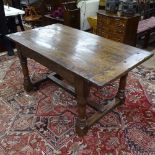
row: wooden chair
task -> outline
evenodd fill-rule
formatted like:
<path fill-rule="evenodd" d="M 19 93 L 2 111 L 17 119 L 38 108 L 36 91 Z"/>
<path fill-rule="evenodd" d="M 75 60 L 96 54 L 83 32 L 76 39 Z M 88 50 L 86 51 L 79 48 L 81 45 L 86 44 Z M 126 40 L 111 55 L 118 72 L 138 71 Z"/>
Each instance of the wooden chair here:
<path fill-rule="evenodd" d="M 35 8 L 36 7 L 30 6 L 28 5 L 26 9 L 25 10 L 25 14 L 24 18 L 23 18 L 25 22 L 35 22 L 39 20 L 40 20 L 41 16 L 41 15 L 38 14 Z"/>
<path fill-rule="evenodd" d="M 32 27 L 32 28 L 36 26 L 41 19 L 42 17 L 41 13 L 40 12 L 42 11 L 37 11 L 40 9 L 38 9 L 41 4 L 40 5 L 40 1 L 34 1 L 34 3 L 30 3 L 30 1 L 28 0 L 27 3 L 24 3 L 24 0 L 23 3 L 24 4 L 22 4 L 25 9 L 25 17 L 24 15 L 23 20 L 27 23 L 29 23 Z"/>

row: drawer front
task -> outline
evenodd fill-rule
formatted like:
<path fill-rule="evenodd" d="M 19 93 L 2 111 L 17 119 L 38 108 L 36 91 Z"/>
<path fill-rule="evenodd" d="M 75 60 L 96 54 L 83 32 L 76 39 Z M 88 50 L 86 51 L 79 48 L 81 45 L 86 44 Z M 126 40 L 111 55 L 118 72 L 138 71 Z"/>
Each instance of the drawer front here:
<path fill-rule="evenodd" d="M 113 30 L 113 33 L 116 33 L 118 35 L 124 35 L 126 30 L 125 31 L 125 27 L 124 29 L 122 28 L 115 27 Z"/>
<path fill-rule="evenodd" d="M 107 24 L 108 18 L 109 17 L 104 16 L 99 14 L 97 17 L 98 23 L 103 24 L 103 25 Z"/>
<path fill-rule="evenodd" d="M 122 17 L 115 15 L 109 14 L 103 11 L 104 12 L 98 12 L 98 19 L 97 32 L 99 35 L 112 40 L 125 43 L 131 45 L 135 45 L 136 35 L 137 26 L 139 21 L 139 17 L 137 16 L 129 17 Z M 131 30 L 131 26 L 133 26 L 132 28 Z"/>
<path fill-rule="evenodd" d="M 114 33 L 110 33 L 109 35 L 108 33 L 108 39 L 109 39 L 119 42 L 124 42 L 124 35 L 118 35 Z"/>
<path fill-rule="evenodd" d="M 98 25 L 107 26 L 105 27 L 109 26 L 113 26 L 113 23 L 112 18 L 104 16 L 98 16 L 97 21 L 98 19 Z"/>
<path fill-rule="evenodd" d="M 100 36 L 105 37 L 103 38 L 108 38 L 108 33 L 106 33 L 103 31 L 98 31 L 98 33 L 96 33 Z"/>
<path fill-rule="evenodd" d="M 104 24 L 109 25 L 115 25 L 117 27 L 123 27 L 121 28 L 125 27 L 126 23 L 127 25 L 127 20 L 126 19 L 122 19 L 118 18 L 110 17 L 98 14 L 97 18 L 98 22 L 99 23 L 103 24 L 104 26 Z"/>
<path fill-rule="evenodd" d="M 97 22 L 98 26 L 98 29 L 102 29 L 100 30 L 107 32 L 108 34 L 109 30 L 111 32 L 121 34 L 119 33 L 123 34 L 125 33 L 127 21 L 123 19 L 117 19 L 109 17 L 103 16 L 97 16 L 99 17 L 98 20 L 98 24 Z"/>
<path fill-rule="evenodd" d="M 105 38 L 119 42 L 124 42 L 124 36 L 126 35 L 119 35 L 115 33 L 110 32 L 112 33 L 107 33 L 103 31 L 98 31 L 98 35 L 99 35 Z"/>
<path fill-rule="evenodd" d="M 115 27 L 118 27 L 122 28 L 126 27 L 127 22 L 128 21 L 124 19 L 114 18 L 113 20 Z"/>
<path fill-rule="evenodd" d="M 113 26 L 114 27 L 110 26 L 106 26 L 102 25 L 103 26 L 98 26 L 98 29 L 97 30 L 99 34 L 103 32 L 109 34 L 109 33 L 113 33 L 119 36 L 120 35 L 125 35 L 125 31 L 126 32 L 124 27 L 124 29 L 122 28 L 117 28 Z"/>
<path fill-rule="evenodd" d="M 98 19 L 97 25 L 98 23 L 97 27 L 98 35 L 99 35 L 108 39 L 109 39 L 119 42 L 124 42 L 124 38 L 126 31 L 127 20 L 125 19 L 116 18 L 102 15 L 98 14 L 98 18 L 97 21 Z"/>

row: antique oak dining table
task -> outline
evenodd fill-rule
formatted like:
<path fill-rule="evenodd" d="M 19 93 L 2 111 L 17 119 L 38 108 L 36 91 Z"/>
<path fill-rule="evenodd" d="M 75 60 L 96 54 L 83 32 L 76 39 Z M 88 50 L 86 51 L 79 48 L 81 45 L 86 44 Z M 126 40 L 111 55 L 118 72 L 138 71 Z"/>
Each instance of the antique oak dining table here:
<path fill-rule="evenodd" d="M 53 24 L 45 27 L 37 28 L 23 32 L 18 32 L 13 34 L 9 34 L 8 37 L 16 43 L 17 50 L 20 60 L 24 77 L 24 88 L 27 92 L 33 90 L 35 83 L 32 83 L 29 74 L 27 63 L 27 58 L 31 58 L 50 69 L 53 73 L 46 78 L 49 78 L 69 92 L 75 96 L 77 101 L 77 109 L 78 115 L 75 126 L 76 132 L 79 136 L 83 136 L 87 133 L 89 128 L 98 121 L 105 115 L 117 106 L 122 104 L 125 102 L 126 82 L 128 72 L 137 66 L 151 57 L 153 53 L 114 41 L 106 39 L 96 35 L 90 33 L 75 29 L 59 24 Z M 95 86 L 100 88 L 105 86 L 118 79 L 120 79 L 118 91 L 115 97 L 112 102 L 107 100 L 101 105 L 90 100 L 89 97 L 90 87 Z M 92 107 L 97 112 L 88 117 L 86 113 L 86 110 L 88 106 Z"/>

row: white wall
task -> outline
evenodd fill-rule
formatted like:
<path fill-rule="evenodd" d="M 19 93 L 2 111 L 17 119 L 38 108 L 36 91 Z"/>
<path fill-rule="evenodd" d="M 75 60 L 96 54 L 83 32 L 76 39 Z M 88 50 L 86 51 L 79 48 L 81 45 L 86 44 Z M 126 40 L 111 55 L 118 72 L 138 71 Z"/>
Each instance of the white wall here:
<path fill-rule="evenodd" d="M 81 30 L 86 30 L 90 28 L 89 24 L 87 20 L 87 17 L 92 16 L 96 16 L 97 14 L 98 9 L 99 5 L 99 0 L 83 0 L 79 2 L 77 6 L 79 9 L 80 7 L 81 17 Z"/>

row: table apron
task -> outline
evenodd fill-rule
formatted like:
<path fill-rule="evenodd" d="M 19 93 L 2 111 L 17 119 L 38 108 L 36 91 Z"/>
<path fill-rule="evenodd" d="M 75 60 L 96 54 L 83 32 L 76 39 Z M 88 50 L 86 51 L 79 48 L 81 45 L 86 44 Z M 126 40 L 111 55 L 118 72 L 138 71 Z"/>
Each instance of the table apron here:
<path fill-rule="evenodd" d="M 30 58 L 36 61 L 37 62 L 38 62 L 52 71 L 55 72 L 61 76 L 68 82 L 73 86 L 74 86 L 75 82 L 75 80 L 80 78 L 80 79 L 82 78 L 84 80 L 83 78 L 68 70 L 60 65 L 45 57 L 38 53 L 37 53 L 34 51 L 28 48 L 24 47 L 21 45 L 17 44 L 17 51 L 21 53 L 21 54 L 27 58 Z"/>

